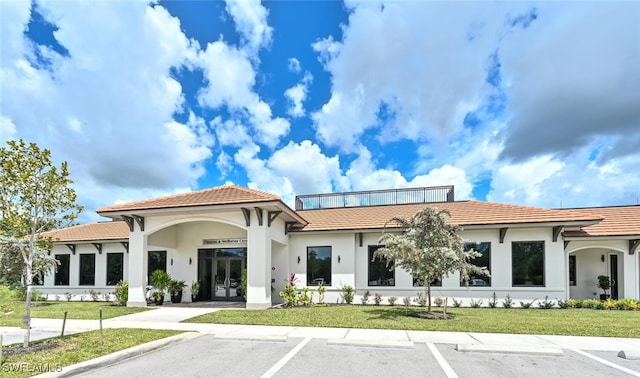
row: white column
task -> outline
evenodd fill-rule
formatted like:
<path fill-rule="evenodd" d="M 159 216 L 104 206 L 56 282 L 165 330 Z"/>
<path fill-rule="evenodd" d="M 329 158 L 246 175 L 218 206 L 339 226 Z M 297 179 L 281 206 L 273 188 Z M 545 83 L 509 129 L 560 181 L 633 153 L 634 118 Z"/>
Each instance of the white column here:
<path fill-rule="evenodd" d="M 271 241 L 268 236 L 267 223 L 266 218 L 263 216 L 263 224 L 259 226 L 258 217 L 254 215 L 252 210 L 250 225 L 247 234 L 247 301 L 246 308 L 251 309 L 267 308 L 271 306 Z"/>
<path fill-rule="evenodd" d="M 639 284 L 638 265 L 639 267 L 638 258 L 638 252 L 631 255 L 626 251 L 623 255 L 623 267 L 624 271 L 623 294 L 624 297 L 627 298 L 639 299 L 639 293 L 638 293 L 640 282 Z"/>
<path fill-rule="evenodd" d="M 147 238 L 145 234 L 136 227 L 134 223 L 134 231 L 130 233 L 129 240 L 128 273 L 128 277 L 129 291 L 127 305 L 129 307 L 146 307 L 145 289 L 146 285 L 146 262 Z"/>

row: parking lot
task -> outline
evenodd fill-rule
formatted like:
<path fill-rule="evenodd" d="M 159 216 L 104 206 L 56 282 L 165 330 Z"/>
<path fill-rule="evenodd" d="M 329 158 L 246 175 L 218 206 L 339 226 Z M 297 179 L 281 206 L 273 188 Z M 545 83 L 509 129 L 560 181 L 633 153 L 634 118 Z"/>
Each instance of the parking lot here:
<path fill-rule="evenodd" d="M 190 340 L 176 344 L 120 362 L 115 365 L 95 368 L 79 376 L 88 377 L 256 377 L 344 377 L 348 376 L 367 377 L 423 376 L 436 377 L 617 377 L 640 376 L 640 360 L 627 360 L 617 356 L 617 352 L 574 349 L 562 349 L 561 354 L 543 355 L 528 353 L 461 352 L 456 350 L 456 344 L 418 342 L 406 347 L 377 347 L 346 344 L 332 344 L 329 339 L 305 337 L 289 337 L 282 341 L 241 340 L 217 338 L 211 334 L 204 334 Z"/>

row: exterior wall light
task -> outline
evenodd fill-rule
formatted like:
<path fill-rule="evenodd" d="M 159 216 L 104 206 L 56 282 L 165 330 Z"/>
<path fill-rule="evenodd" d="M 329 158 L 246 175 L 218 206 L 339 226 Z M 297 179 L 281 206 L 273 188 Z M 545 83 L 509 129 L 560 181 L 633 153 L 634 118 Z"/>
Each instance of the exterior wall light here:
<path fill-rule="evenodd" d="M 301 257 L 299 256 L 298 255 L 297 260 L 297 261 L 299 265 L 301 261 Z"/>

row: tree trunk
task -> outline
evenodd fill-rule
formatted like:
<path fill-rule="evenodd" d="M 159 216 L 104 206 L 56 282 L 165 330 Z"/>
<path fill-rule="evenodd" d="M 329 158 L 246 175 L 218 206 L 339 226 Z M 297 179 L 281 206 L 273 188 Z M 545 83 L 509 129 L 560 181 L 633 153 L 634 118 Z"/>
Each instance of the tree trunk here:
<path fill-rule="evenodd" d="M 428 312 L 431 312 L 431 285 L 429 284 L 430 285 L 426 285 L 427 290 L 428 308 Z"/>
<path fill-rule="evenodd" d="M 23 318 L 23 323 L 25 324 L 25 328 L 24 346 L 25 348 L 29 347 L 30 343 L 31 317 L 31 312 L 32 286 L 33 281 L 32 268 L 32 259 L 28 258 L 25 268 L 26 271 L 25 276 L 26 296 L 25 303 L 25 308 L 26 312 Z M 31 254 L 29 257 L 32 257 Z"/>

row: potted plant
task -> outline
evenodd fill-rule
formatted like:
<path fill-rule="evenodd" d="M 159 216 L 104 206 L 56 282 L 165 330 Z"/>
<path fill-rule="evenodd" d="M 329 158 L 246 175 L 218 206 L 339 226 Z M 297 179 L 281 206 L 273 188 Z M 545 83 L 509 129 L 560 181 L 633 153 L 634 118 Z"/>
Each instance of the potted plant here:
<path fill-rule="evenodd" d="M 168 287 L 168 290 L 170 294 L 172 303 L 180 303 L 182 299 L 183 288 L 187 286 L 185 282 L 186 281 L 178 280 L 171 280 Z"/>
<path fill-rule="evenodd" d="M 611 289 L 611 284 L 609 276 L 601 275 L 597 277 L 598 281 L 598 287 L 602 289 L 604 293 L 600 295 L 600 300 L 604 300 L 608 299 L 609 295 L 607 294 L 607 290 Z"/>
<path fill-rule="evenodd" d="M 162 305 L 166 291 L 171 281 L 169 274 L 162 270 L 157 270 L 151 273 L 150 282 L 155 289 L 154 293 L 152 295 L 155 304 Z"/>
<path fill-rule="evenodd" d="M 193 302 L 197 302 L 200 288 L 200 283 L 197 281 L 193 281 L 190 288 L 191 294 L 191 301 Z"/>

